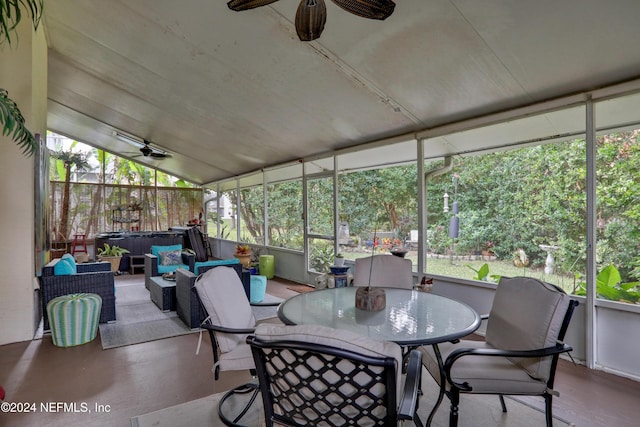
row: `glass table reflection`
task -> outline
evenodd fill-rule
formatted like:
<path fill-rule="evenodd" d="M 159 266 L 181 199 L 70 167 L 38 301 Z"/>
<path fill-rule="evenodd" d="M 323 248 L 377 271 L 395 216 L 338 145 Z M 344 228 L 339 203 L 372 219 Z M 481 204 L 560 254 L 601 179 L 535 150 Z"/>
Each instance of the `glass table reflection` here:
<path fill-rule="evenodd" d="M 402 346 L 430 345 L 457 339 L 474 332 L 480 326 L 480 316 L 471 308 L 465 304 L 445 297 L 409 289 L 385 288 L 386 298 L 386 309 L 376 312 L 365 311 L 355 308 L 355 295 L 357 287 L 343 287 L 318 290 L 297 295 L 286 300 L 279 306 L 278 317 L 286 324 L 315 324 L 350 331 L 376 339 L 395 342 Z"/>

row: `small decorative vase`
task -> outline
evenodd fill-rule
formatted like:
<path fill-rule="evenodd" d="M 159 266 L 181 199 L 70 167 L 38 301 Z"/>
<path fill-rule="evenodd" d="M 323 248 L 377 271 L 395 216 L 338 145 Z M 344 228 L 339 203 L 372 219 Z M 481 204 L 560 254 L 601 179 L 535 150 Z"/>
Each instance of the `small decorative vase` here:
<path fill-rule="evenodd" d="M 334 260 L 334 265 L 337 266 L 341 267 L 344 266 L 345 259 L 342 257 L 335 257 Z"/>

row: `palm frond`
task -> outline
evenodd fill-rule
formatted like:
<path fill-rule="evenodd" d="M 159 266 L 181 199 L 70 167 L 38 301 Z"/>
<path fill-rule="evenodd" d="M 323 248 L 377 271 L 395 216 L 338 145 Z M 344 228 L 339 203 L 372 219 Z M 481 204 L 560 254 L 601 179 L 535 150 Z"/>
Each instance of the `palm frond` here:
<path fill-rule="evenodd" d="M 32 156 L 38 147 L 39 143 L 31 132 L 24 126 L 24 118 L 21 113 L 15 102 L 8 97 L 8 92 L 4 89 L 0 88 L 0 122 L 2 125 L 2 136 L 8 136 L 21 147 L 23 154 L 27 156 Z"/>
<path fill-rule="evenodd" d="M 44 0 L 0 0 L 0 47 L 5 40 L 10 46 L 12 43 L 11 35 L 15 30 L 22 18 L 21 6 L 29 12 L 35 31 L 38 27 L 42 16 L 44 5 Z"/>

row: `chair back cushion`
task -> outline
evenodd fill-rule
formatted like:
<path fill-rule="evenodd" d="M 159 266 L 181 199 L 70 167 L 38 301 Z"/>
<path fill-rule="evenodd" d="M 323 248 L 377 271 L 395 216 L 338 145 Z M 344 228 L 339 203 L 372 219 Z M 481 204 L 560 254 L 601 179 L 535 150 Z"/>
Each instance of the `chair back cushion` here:
<path fill-rule="evenodd" d="M 402 351 L 400 346 L 394 343 L 375 340 L 368 337 L 351 332 L 318 325 L 296 325 L 292 326 L 268 323 L 262 323 L 257 326 L 254 334 L 256 338 L 264 342 L 293 341 L 303 343 L 318 344 L 349 351 L 363 355 L 380 358 L 391 357 L 396 361 L 396 402 L 399 402 L 401 390 L 402 362 Z M 312 358 L 304 357 L 306 363 L 319 372 L 323 372 L 324 366 L 314 366 Z M 356 390 L 349 390 L 340 389 L 346 394 L 359 392 Z M 373 387 L 368 382 L 360 385 L 364 388 Z M 309 373 L 311 382 L 313 378 L 313 373 Z M 363 382 L 371 379 L 363 377 Z M 325 379 L 329 382 L 329 376 Z M 336 381 L 342 379 L 336 377 Z M 320 364 L 320 360 L 315 361 Z"/>
<path fill-rule="evenodd" d="M 370 257 L 355 259 L 354 286 L 366 286 L 368 285 L 412 289 L 414 285 L 412 271 L 412 262 L 408 259 L 401 258 L 393 255 L 377 255 Z M 371 281 L 369 282 L 371 272 Z"/>
<path fill-rule="evenodd" d="M 196 280 L 195 287 L 207 315 L 211 317 L 212 324 L 235 329 L 246 329 L 255 327 L 255 319 L 248 299 L 245 293 L 243 285 L 235 269 L 230 267 L 220 266 L 209 270 L 199 276 Z M 246 340 L 246 335 L 221 333 L 216 332 L 216 336 L 221 352 L 226 353 L 231 351 Z"/>
<path fill-rule="evenodd" d="M 488 321 L 486 335 L 486 342 L 493 347 L 505 350 L 531 350 L 554 346 L 557 342 L 563 321 L 571 299 L 561 290 L 550 284 L 532 278 L 522 277 L 507 278 L 503 277 L 499 282 Z M 512 362 L 521 366 L 534 378 L 546 381 L 550 374 L 552 357 L 533 359 L 511 358 Z"/>

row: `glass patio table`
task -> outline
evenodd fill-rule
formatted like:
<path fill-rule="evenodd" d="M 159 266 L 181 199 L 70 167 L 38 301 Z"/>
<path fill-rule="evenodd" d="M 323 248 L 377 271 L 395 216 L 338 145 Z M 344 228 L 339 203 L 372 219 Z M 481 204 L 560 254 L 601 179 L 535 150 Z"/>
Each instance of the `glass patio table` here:
<path fill-rule="evenodd" d="M 355 295 L 357 287 L 342 287 L 318 290 L 297 295 L 286 300 L 278 307 L 278 317 L 286 324 L 311 324 L 322 325 L 338 329 L 347 330 L 379 340 L 395 342 L 402 346 L 412 347 L 422 345 L 430 345 L 457 339 L 474 332 L 480 326 L 480 316 L 471 308 L 465 304 L 445 297 L 415 290 L 392 288 L 385 288 L 386 306 L 383 311 L 365 311 L 355 308 Z"/>
<path fill-rule="evenodd" d="M 393 288 L 385 288 L 386 306 L 384 310 L 376 311 L 363 311 L 355 307 L 355 296 L 357 287 L 342 287 L 314 291 L 297 295 L 286 300 L 278 307 L 278 316 L 286 325 L 315 324 L 354 332 L 374 339 L 394 342 L 404 347 L 412 348 L 422 345 L 432 345 L 440 367 L 441 378 L 444 378 L 444 366 L 437 344 L 456 340 L 474 332 L 480 325 L 481 319 L 477 312 L 464 303 L 430 293 L 407 289 Z M 429 425 L 444 396 L 446 382 L 441 380 L 439 397 L 427 421 Z"/>

